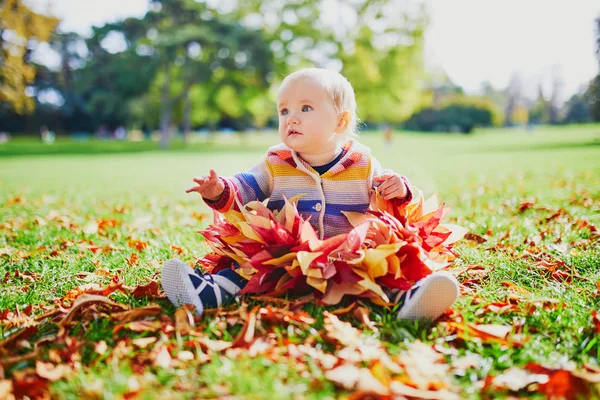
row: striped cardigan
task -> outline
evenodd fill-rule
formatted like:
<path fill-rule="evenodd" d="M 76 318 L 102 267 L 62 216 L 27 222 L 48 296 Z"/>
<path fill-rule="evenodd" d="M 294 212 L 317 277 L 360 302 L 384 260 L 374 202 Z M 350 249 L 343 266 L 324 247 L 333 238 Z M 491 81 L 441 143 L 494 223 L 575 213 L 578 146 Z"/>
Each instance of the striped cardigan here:
<path fill-rule="evenodd" d="M 310 217 L 310 222 L 322 239 L 348 232 L 352 227 L 341 211 L 366 212 L 369 206 L 370 197 L 377 184 L 373 177 L 395 173 L 390 170 L 384 170 L 379 163 L 370 153 L 370 149 L 357 141 L 351 140 L 344 145 L 344 156 L 328 171 L 321 176 L 294 151 L 282 144 L 270 148 L 265 158 L 247 172 L 237 173 L 231 177 L 221 178 L 225 185 L 225 191 L 217 201 L 204 201 L 212 208 L 219 212 L 225 212 L 235 205 L 234 193 L 242 205 L 254 200 L 262 201 L 269 198 L 267 207 L 272 210 L 280 210 L 284 204 L 284 197 L 289 199 L 298 194 L 303 194 L 297 205 L 299 211 L 305 219 Z M 412 197 L 411 187 L 406 177 L 401 177 L 408 190 L 408 196 L 400 201 L 410 201 Z"/>

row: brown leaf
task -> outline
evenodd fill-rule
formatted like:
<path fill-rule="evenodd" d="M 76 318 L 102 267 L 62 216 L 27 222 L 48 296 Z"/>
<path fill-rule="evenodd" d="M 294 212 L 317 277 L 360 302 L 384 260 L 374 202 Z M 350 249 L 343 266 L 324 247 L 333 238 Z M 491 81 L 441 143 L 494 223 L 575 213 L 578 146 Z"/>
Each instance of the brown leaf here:
<path fill-rule="evenodd" d="M 36 363 L 36 371 L 37 375 L 52 382 L 62 379 L 66 376 L 73 372 L 69 366 L 63 364 L 55 365 L 51 363 L 41 361 L 37 360 Z"/>
<path fill-rule="evenodd" d="M 59 332 L 58 336 L 62 336 L 65 332 L 65 328 L 69 325 L 73 318 L 78 314 L 84 309 L 92 305 L 96 304 L 100 304 L 107 305 L 114 308 L 126 309 L 126 306 L 116 303 L 103 296 L 86 294 L 83 294 L 77 298 L 63 319 L 59 324 Z"/>
<path fill-rule="evenodd" d="M 96 283 L 92 283 L 90 284 L 83 285 L 71 290 L 64 296 L 63 300 L 72 300 L 78 298 L 84 294 L 93 295 L 98 295 L 103 297 L 109 295 L 115 291 L 119 290 L 123 291 L 122 285 L 121 283 L 110 285 L 107 287 L 102 287 Z"/>
<path fill-rule="evenodd" d="M 358 304 L 357 302 L 352 302 L 349 306 L 342 308 L 338 308 L 333 311 L 332 310 L 332 314 L 337 315 L 342 315 L 347 314 L 355 308 Z"/>
<path fill-rule="evenodd" d="M 592 310 L 591 313 L 593 322 L 597 333 L 600 334 L 600 316 L 597 312 L 596 310 Z"/>
<path fill-rule="evenodd" d="M 148 284 L 136 286 L 131 293 L 135 297 L 159 297 L 159 286 L 157 282 L 152 280 Z"/>
<path fill-rule="evenodd" d="M 48 392 L 48 381 L 36 375 L 32 368 L 27 370 L 14 372 L 14 377 L 12 382 L 13 386 L 13 393 L 17 399 L 25 397 L 40 399 L 50 399 Z"/>
<path fill-rule="evenodd" d="M 139 321 L 133 321 L 128 323 L 124 325 L 125 328 L 135 332 L 155 332 L 161 329 L 161 321 L 138 320 Z"/>
<path fill-rule="evenodd" d="M 511 292 L 519 294 L 524 294 L 526 295 L 532 293 L 527 290 L 518 286 L 513 282 L 508 281 L 504 281 L 500 283 L 511 291 Z"/>
<path fill-rule="evenodd" d="M 483 243 L 484 243 L 488 240 L 487 239 L 481 236 L 471 232 L 465 234 L 464 239 L 468 240 L 473 241 L 480 244 Z"/>
<path fill-rule="evenodd" d="M 150 316 L 158 315 L 162 313 L 162 309 L 157 305 L 150 305 L 150 306 L 134 308 L 133 309 L 115 313 L 111 313 L 111 318 L 120 322 L 124 323 L 139 319 Z"/>
<path fill-rule="evenodd" d="M 155 337 L 145 337 L 141 338 L 137 338 L 132 340 L 132 342 L 136 347 L 141 348 L 143 349 L 147 347 L 151 344 L 156 342 L 158 339 Z"/>
<path fill-rule="evenodd" d="M 177 331 L 184 335 L 194 330 L 195 325 L 194 322 L 194 317 L 195 307 L 190 304 L 185 304 L 177 309 L 174 316 L 175 320 L 175 327 Z"/>
<path fill-rule="evenodd" d="M 220 352 L 227 349 L 232 347 L 234 343 L 220 340 L 212 340 L 206 337 L 201 337 L 196 340 L 201 346 L 203 350 L 208 353 L 211 352 Z"/>
<path fill-rule="evenodd" d="M 259 306 L 255 306 L 248 314 L 247 320 L 245 325 L 240 332 L 238 336 L 234 341 L 232 347 L 240 347 L 245 348 L 249 347 L 254 340 L 255 331 L 257 318 L 257 314 L 260 308 Z"/>
<path fill-rule="evenodd" d="M 18 341 L 26 340 L 38 332 L 37 326 L 29 326 L 17 332 L 5 339 L 0 342 L 0 349 L 5 348 L 7 349 L 11 347 L 12 344 Z"/>
<path fill-rule="evenodd" d="M 528 209 L 533 208 L 535 205 L 535 203 L 529 201 L 525 201 L 520 204 L 518 208 L 518 212 L 521 213 Z"/>
<path fill-rule="evenodd" d="M 365 307 L 361 306 L 354 310 L 353 315 L 360 320 L 366 326 L 374 332 L 378 332 L 378 328 L 376 327 L 374 322 L 372 322 L 369 318 L 370 310 Z"/>
<path fill-rule="evenodd" d="M 523 340 L 520 336 L 514 335 L 511 338 L 510 334 L 513 329 L 511 326 L 497 325 L 480 325 L 472 323 L 467 325 L 455 322 L 443 322 L 439 325 L 445 325 L 460 338 L 466 341 L 473 340 L 474 337 L 485 343 L 499 343 L 511 347 L 521 347 L 523 344 Z"/>

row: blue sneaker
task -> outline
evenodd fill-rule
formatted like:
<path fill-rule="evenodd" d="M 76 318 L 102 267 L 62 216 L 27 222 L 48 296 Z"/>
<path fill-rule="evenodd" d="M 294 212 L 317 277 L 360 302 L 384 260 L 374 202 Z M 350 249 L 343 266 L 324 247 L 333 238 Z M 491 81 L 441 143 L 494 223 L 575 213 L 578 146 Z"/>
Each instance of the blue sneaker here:
<path fill-rule="evenodd" d="M 163 288 L 170 301 L 177 307 L 187 304 L 192 304 L 195 308 L 197 315 L 201 315 L 205 308 L 215 308 L 220 306 L 225 302 L 231 300 L 242 288 L 236 284 L 232 280 L 220 275 L 214 275 L 207 273 L 203 274 L 198 270 L 193 270 L 190 266 L 178 259 L 170 259 L 163 266 L 161 279 Z"/>
<path fill-rule="evenodd" d="M 415 285 L 406 291 L 399 292 L 396 297 L 396 303 L 402 303 L 396 316 L 400 319 L 406 319 L 410 320 L 421 319 L 434 320 L 440 317 L 457 299 L 460 293 L 458 283 L 455 277 L 450 273 L 443 271 L 439 271 L 431 274 L 415 283 Z"/>

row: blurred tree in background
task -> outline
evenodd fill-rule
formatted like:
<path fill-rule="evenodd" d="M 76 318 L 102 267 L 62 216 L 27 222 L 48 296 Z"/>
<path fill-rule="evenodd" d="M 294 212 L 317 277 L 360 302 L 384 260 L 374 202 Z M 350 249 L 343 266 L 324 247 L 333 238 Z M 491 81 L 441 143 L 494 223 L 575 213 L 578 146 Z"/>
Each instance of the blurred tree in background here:
<path fill-rule="evenodd" d="M 10 108 L 19 113 L 27 113 L 33 110 L 34 102 L 26 92 L 27 86 L 35 80 L 35 69 L 31 64 L 30 58 L 33 47 L 40 43 L 45 42 L 49 39 L 50 35 L 59 21 L 55 18 L 45 16 L 34 12 L 25 5 L 22 0 L 1 0 L 0 5 L 0 106 Z"/>
<path fill-rule="evenodd" d="M 359 116 L 369 126 L 385 123 L 399 124 L 405 121 L 413 129 L 470 131 L 476 126 L 517 125 L 528 123 L 570 123 L 600 120 L 600 75 L 564 105 L 560 103 L 562 83 L 559 73 L 554 74 L 552 86 L 545 96 L 541 86 L 536 99 L 527 98 L 519 75 L 514 74 L 506 88 L 496 88 L 484 81 L 479 96 L 469 96 L 442 71 L 425 73 L 423 62 L 423 40 L 429 20 L 422 0 L 149 0 L 149 10 L 143 18 L 131 18 L 93 28 L 90 37 L 55 30 L 57 20 L 34 13 L 17 0 L 0 1 L 0 58 L 0 126 L 10 132 L 37 132 L 43 124 L 59 132 L 91 132 L 113 130 L 120 126 L 149 130 L 160 129 L 162 146 L 167 146 L 172 133 L 182 131 L 185 140 L 193 129 L 228 129 L 241 130 L 276 126 L 275 92 L 284 76 L 297 69 L 310 66 L 337 69 L 351 81 L 356 91 Z M 58 60 L 56 65 L 36 64 L 35 50 L 46 40 Z M 600 49 L 600 19 L 597 32 Z"/>

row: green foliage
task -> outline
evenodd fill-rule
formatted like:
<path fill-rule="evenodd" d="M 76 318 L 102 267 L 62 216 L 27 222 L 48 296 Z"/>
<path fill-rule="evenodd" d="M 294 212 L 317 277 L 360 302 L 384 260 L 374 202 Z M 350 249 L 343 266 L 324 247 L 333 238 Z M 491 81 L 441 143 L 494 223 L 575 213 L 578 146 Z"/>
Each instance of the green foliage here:
<path fill-rule="evenodd" d="M 57 18 L 46 16 L 33 11 L 21 0 L 3 0 L 0 4 L 0 108 L 8 108 L 20 114 L 33 112 L 34 102 L 26 93 L 26 87 L 34 82 L 36 71 L 30 60 L 30 51 L 33 46 L 47 41 L 59 22 Z"/>
<path fill-rule="evenodd" d="M 470 133 L 476 127 L 482 127 L 497 126 L 502 123 L 502 114 L 489 99 L 484 98 L 461 96 L 448 96 L 443 99 L 435 106 L 426 108 L 412 115 L 405 123 L 406 128 L 412 130 L 418 130 L 430 132 L 435 131 L 458 131 L 464 133 Z"/>

